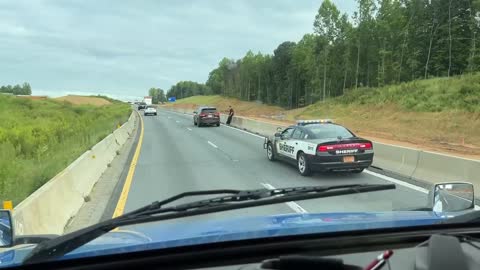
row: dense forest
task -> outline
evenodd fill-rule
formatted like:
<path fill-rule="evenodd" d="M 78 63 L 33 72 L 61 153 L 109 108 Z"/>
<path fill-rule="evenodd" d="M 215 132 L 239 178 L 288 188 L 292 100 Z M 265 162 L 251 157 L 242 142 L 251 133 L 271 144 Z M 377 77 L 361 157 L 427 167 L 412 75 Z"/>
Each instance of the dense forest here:
<path fill-rule="evenodd" d="M 9 85 L 5 86 L 0 86 L 0 93 L 7 93 L 15 95 L 31 95 L 32 91 L 31 90 L 31 86 L 27 83 L 22 84 L 24 85 L 18 85 L 18 84 L 13 86 Z"/>
<path fill-rule="evenodd" d="M 288 108 L 300 107 L 362 87 L 374 87 L 420 79 L 444 76 L 448 77 L 480 70 L 480 49 L 476 42 L 477 34 L 480 29 L 480 0 L 357 0 L 358 8 L 350 18 L 347 14 L 342 14 L 330 0 L 324 0 L 321 5 L 313 22 L 313 33 L 306 34 L 299 42 L 285 41 L 274 50 L 273 55 L 249 52 L 244 57 L 238 60 L 223 58 L 215 69 L 211 71 L 205 85 L 192 82 L 181 82 L 171 88 L 166 95 L 181 98 L 193 95 L 218 94 L 250 101 L 259 101 Z"/>

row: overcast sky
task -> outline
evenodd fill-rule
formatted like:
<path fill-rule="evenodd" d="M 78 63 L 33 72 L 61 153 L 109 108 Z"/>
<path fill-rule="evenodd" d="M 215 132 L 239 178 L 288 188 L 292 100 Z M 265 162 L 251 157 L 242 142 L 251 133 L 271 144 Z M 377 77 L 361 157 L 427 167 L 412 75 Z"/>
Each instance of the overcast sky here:
<path fill-rule="evenodd" d="M 139 97 L 145 95 L 149 87 L 160 87 L 167 90 L 179 80 L 206 81 L 208 74 L 224 56 L 237 59 L 243 56 L 250 49 L 255 52 L 270 53 L 283 41 L 298 41 L 306 33 L 311 33 L 314 17 L 323 0 L 150 0 L 123 1 L 77 0 L 73 1 L 57 0 L 0 0 L 0 85 L 30 82 L 35 94 L 63 95 L 69 93 L 102 93 L 120 97 Z M 356 8 L 354 0 L 333 0 L 340 10 L 351 14 Z"/>

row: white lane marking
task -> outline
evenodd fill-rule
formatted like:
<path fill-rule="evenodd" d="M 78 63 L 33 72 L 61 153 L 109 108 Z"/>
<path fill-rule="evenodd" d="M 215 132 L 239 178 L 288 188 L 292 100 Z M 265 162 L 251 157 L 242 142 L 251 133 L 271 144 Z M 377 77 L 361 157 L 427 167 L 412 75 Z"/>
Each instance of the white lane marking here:
<path fill-rule="evenodd" d="M 181 122 L 177 120 L 174 122 L 179 123 Z"/>
<path fill-rule="evenodd" d="M 192 129 L 191 128 L 187 128 L 187 130 L 192 131 Z"/>
<path fill-rule="evenodd" d="M 207 141 L 209 145 L 210 144 L 212 147 L 217 148 L 219 147 L 217 146 L 213 143 L 209 141 Z"/>
<path fill-rule="evenodd" d="M 369 174 L 387 181 L 406 187 L 422 193 L 428 194 L 429 191 L 428 190 L 418 186 L 405 182 L 377 173 L 367 170 L 364 171 Z"/>
<path fill-rule="evenodd" d="M 170 115 L 169 117 L 168 115 L 168 119 L 171 119 Z"/>
<path fill-rule="evenodd" d="M 293 202 L 286 202 L 286 205 L 290 207 L 293 210 L 298 213 L 303 214 L 307 214 L 308 212 L 303 208 L 295 202 L 291 201 Z M 268 183 L 259 183 L 263 186 L 268 189 L 275 189 L 275 187 Z"/>

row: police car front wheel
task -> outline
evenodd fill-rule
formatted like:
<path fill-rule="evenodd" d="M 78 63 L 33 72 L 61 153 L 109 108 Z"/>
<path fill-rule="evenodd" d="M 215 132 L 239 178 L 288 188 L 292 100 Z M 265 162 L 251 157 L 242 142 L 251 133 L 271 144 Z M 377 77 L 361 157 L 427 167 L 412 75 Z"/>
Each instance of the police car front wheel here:
<path fill-rule="evenodd" d="M 274 155 L 272 143 L 268 143 L 267 146 L 267 156 L 270 161 L 274 161 L 276 160 Z"/>
<path fill-rule="evenodd" d="M 297 159 L 297 166 L 299 173 L 303 176 L 307 176 L 311 175 L 311 170 L 305 155 L 304 153 L 299 153 Z"/>

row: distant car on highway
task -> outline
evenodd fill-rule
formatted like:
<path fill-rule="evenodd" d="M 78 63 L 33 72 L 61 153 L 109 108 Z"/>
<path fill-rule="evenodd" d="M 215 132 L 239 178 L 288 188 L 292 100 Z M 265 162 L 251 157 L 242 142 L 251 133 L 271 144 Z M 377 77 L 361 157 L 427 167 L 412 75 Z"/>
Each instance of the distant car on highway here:
<path fill-rule="evenodd" d="M 335 124 L 330 120 L 308 120 L 304 121 L 298 121 L 296 125 L 291 126 L 277 133 L 271 138 L 265 138 L 264 147 L 267 151 L 267 156 L 270 161 L 278 160 L 283 160 L 296 165 L 298 170 L 301 175 L 306 176 L 315 171 L 325 172 L 326 171 L 349 171 L 355 173 L 360 173 L 372 164 L 374 154 L 372 142 L 368 140 L 358 137 L 351 131 L 341 125 Z"/>
<path fill-rule="evenodd" d="M 148 105 L 144 102 L 140 102 L 139 104 L 138 102 L 137 108 L 138 110 L 142 110 L 146 108 L 147 106 Z"/>
<path fill-rule="evenodd" d="M 194 125 L 200 127 L 203 125 L 211 125 L 220 126 L 220 114 L 215 107 L 211 107 L 203 106 L 197 109 L 194 113 L 193 119 Z"/>
<path fill-rule="evenodd" d="M 153 106 L 147 106 L 145 110 L 144 111 L 144 116 L 151 115 L 155 115 L 156 117 L 157 113 L 157 109 Z"/>

